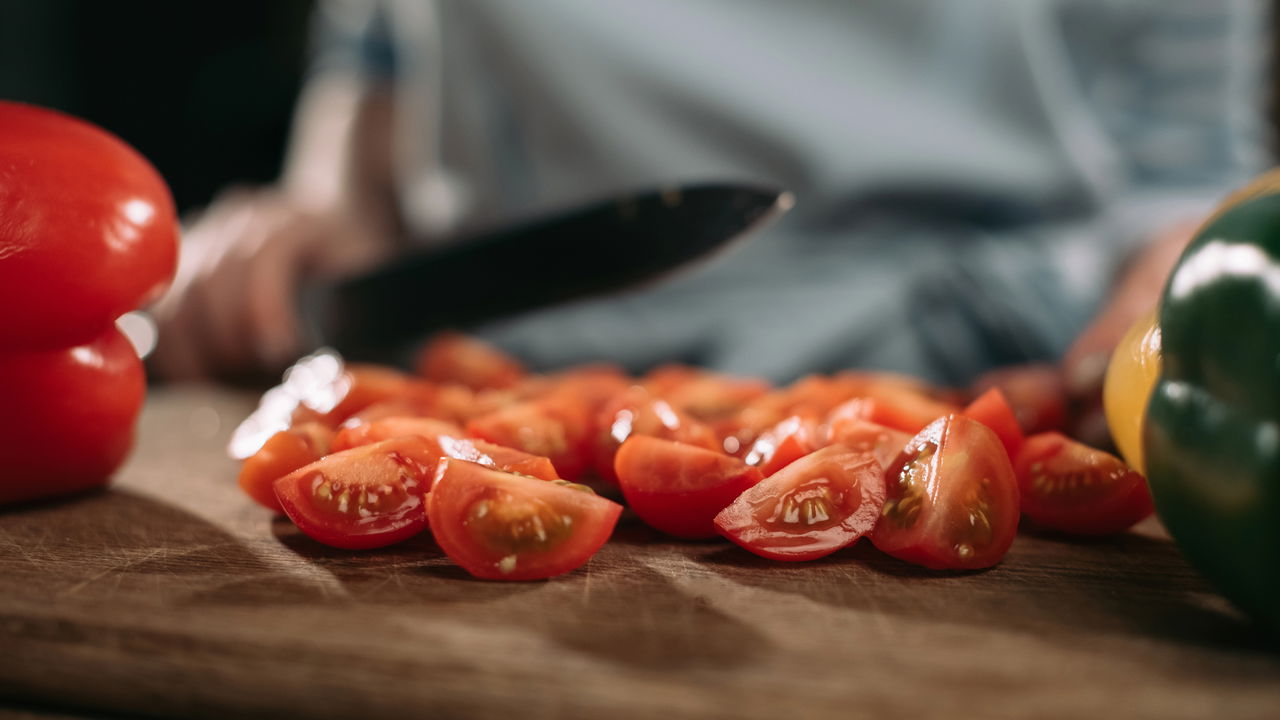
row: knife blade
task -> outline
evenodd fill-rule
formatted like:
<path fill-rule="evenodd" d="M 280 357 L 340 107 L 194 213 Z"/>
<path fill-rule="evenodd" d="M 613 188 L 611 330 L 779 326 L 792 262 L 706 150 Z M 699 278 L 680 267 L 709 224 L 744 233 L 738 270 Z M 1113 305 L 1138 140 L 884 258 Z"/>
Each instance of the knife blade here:
<path fill-rule="evenodd" d="M 358 360 L 384 358 L 440 329 L 461 328 L 571 300 L 617 291 L 651 281 L 719 251 L 785 212 L 795 203 L 790 193 L 769 188 L 730 184 L 703 184 L 628 195 L 435 249 L 410 252 L 356 277 L 309 289 L 303 300 L 303 321 L 318 344 L 334 347 L 346 357 Z"/>

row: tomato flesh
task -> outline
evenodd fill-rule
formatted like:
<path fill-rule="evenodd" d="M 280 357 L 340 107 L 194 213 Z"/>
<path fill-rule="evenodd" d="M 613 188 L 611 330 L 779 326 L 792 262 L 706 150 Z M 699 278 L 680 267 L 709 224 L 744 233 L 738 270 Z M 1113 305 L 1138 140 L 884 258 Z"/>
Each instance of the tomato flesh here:
<path fill-rule="evenodd" d="M 1043 527 L 1076 534 L 1102 535 L 1122 532 L 1153 513 L 1153 502 L 1145 478 L 1112 455 L 1089 447 L 1055 432 L 1048 432 L 1029 437 L 1014 463 L 1020 489 L 1022 513 Z"/>
<path fill-rule="evenodd" d="M 621 512 L 622 506 L 597 496 L 585 487 L 562 482 L 549 482 L 498 471 L 448 457 L 440 462 L 433 491 L 428 497 L 427 513 L 436 543 L 452 559 L 475 577 L 504 580 L 530 580 L 546 578 L 572 571 L 588 561 L 609 538 Z"/>
<path fill-rule="evenodd" d="M 878 549 L 896 558 L 934 569 L 974 569 L 998 564 L 1012 543 L 1018 524 L 1018 486 L 1008 457 L 996 434 L 979 422 L 960 415 L 950 415 L 934 421 L 913 438 L 886 471 L 886 501 L 871 539 Z"/>
<path fill-rule="evenodd" d="M 832 446 L 812 453 L 792 463 L 744 492 L 715 518 L 715 525 L 721 534 L 754 554 L 777 560 L 800 561 L 817 559 L 854 543 L 875 526 L 886 497 L 882 467 L 873 454 Z"/>
<path fill-rule="evenodd" d="M 423 499 L 431 482 L 430 468 L 434 466 L 436 457 L 428 443 L 420 437 L 405 437 L 354 448 L 326 456 L 275 481 L 274 488 L 283 510 L 304 534 L 323 544 L 346 549 L 368 549 L 386 546 L 408 539 L 425 529 L 427 522 Z"/>
<path fill-rule="evenodd" d="M 995 433 L 1005 448 L 1011 460 L 1016 457 L 1024 439 L 1023 434 L 1014 411 L 999 388 L 993 387 L 986 391 L 963 409 L 962 414 L 980 422 Z"/>
<path fill-rule="evenodd" d="M 648 436 L 635 436 L 623 443 L 615 459 L 615 468 L 625 500 L 641 519 L 654 528 L 675 536 L 693 539 L 709 538 L 717 535 L 714 517 L 742 493 L 762 479 L 760 471 L 736 458 L 702 448 Z"/>
<path fill-rule="evenodd" d="M 298 426 L 277 432 L 256 453 L 245 460 L 238 477 L 238 483 L 243 491 L 258 503 L 277 513 L 284 513 L 275 492 L 274 485 L 276 480 L 300 468 L 318 460 L 328 453 L 333 433 L 326 427 L 317 423 L 304 423 Z"/>

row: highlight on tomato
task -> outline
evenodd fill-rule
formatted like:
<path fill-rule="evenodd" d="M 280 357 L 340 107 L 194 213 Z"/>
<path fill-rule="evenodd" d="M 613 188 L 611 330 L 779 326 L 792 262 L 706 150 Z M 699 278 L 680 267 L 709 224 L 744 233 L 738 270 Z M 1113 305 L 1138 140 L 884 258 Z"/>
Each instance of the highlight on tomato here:
<path fill-rule="evenodd" d="M 634 436 L 622 444 L 615 458 L 615 469 L 621 489 L 629 507 L 645 522 L 656 529 L 678 537 L 693 539 L 711 538 L 718 535 L 714 517 L 742 493 L 762 479 L 760 471 L 736 458 L 703 448 L 648 436 Z"/>
<path fill-rule="evenodd" d="M 880 520 L 870 538 L 878 549 L 896 558 L 933 569 L 976 569 L 996 565 L 1004 556 L 1015 538 L 1019 516 L 1018 485 L 1009 458 L 995 433 L 977 421 L 961 415 L 949 415 L 934 421 L 913 438 L 886 472 L 886 497 Z"/>
<path fill-rule="evenodd" d="M 631 386 L 604 404 L 597 416 L 593 452 L 594 468 L 601 479 L 616 485 L 617 478 L 614 468 L 614 461 L 618 448 L 631 437 L 641 435 L 656 437 L 719 451 L 721 444 L 715 432 L 707 425 L 679 410 L 663 399 L 654 396 L 642 386 Z"/>
<path fill-rule="evenodd" d="M 873 529 L 880 515 L 885 499 L 883 469 L 872 453 L 850 451 L 842 446 L 829 446 L 795 461 L 744 492 L 715 518 L 715 525 L 721 534 L 752 553 L 775 560 L 802 561 L 820 558 L 852 544 Z"/>
<path fill-rule="evenodd" d="M 425 529 L 427 521 L 423 500 L 432 479 L 430 471 L 438 458 L 425 440 L 417 437 L 403 437 L 354 448 L 329 455 L 276 480 L 273 487 L 285 513 L 303 533 L 323 544 L 345 549 L 371 549 L 404 541 Z"/>
<path fill-rule="evenodd" d="M 442 551 L 471 574 L 484 579 L 519 580 L 543 579 L 572 571 L 587 562 L 609 538 L 623 507 L 598 495 L 585 486 L 561 481 L 546 481 L 498 471 L 448 457 L 440 462 L 433 488 L 427 499 L 427 514 L 432 533 Z"/>
<path fill-rule="evenodd" d="M 1153 513 L 1153 501 L 1145 478 L 1113 455 L 1087 446 L 1055 432 L 1048 432 L 1029 437 L 1015 461 L 1023 514 L 1042 527 L 1081 535 L 1103 535 L 1123 532 Z"/>

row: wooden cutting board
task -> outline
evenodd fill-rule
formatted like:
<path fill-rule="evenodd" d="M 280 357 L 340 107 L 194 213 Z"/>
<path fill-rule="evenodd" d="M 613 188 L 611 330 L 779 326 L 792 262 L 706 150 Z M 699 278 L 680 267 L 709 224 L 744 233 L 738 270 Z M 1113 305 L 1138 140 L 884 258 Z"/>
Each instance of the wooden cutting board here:
<path fill-rule="evenodd" d="M 320 547 L 241 495 L 223 449 L 229 431 L 251 408 L 254 398 L 215 389 L 187 388 L 155 392 L 143 416 L 139 446 L 112 489 L 78 499 L 0 511 L 0 694 L 10 705 L 53 711 L 167 716 L 613 718 L 1037 717 L 1280 718 L 1280 652 L 1204 584 L 1153 521 L 1122 538 L 1084 542 L 1023 535 L 1000 567 L 977 573 L 934 573 L 899 563 L 863 544 L 823 561 L 793 565 L 765 562 L 727 544 L 666 541 L 626 515 L 612 541 L 584 569 L 550 582 L 504 583 L 473 581 L 423 538 L 383 551 L 352 553 Z"/>

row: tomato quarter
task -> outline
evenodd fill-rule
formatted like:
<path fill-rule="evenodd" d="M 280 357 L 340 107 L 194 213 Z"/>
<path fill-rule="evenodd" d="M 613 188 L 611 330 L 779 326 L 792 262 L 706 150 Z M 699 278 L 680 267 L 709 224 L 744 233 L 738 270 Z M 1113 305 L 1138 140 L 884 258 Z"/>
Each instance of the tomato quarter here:
<path fill-rule="evenodd" d="M 1020 488 L 1022 512 L 1037 524 L 1049 528 L 1077 534 L 1100 535 L 1122 532 L 1153 513 L 1153 502 L 1145 478 L 1112 455 L 1089 447 L 1055 432 L 1048 432 L 1029 437 L 1015 461 L 1015 466 Z"/>
<path fill-rule="evenodd" d="M 561 481 L 544 481 L 497 471 L 456 459 L 444 459 L 440 463 L 433 491 L 427 499 L 431 530 L 442 551 L 473 575 L 485 579 L 522 580 L 542 579 L 572 571 L 585 563 L 610 537 L 622 509 L 618 504 L 597 496 L 587 487 Z"/>
<path fill-rule="evenodd" d="M 243 491 L 260 504 L 278 513 L 284 512 L 275 493 L 274 484 L 276 480 L 302 467 L 313 463 L 328 453 L 333 436 L 332 430 L 318 423 L 309 422 L 278 432 L 271 436 L 258 452 L 246 459 L 241 467 L 238 482 Z"/>
<path fill-rule="evenodd" d="M 615 470 L 626 501 L 641 519 L 654 528 L 676 536 L 694 539 L 716 537 L 717 531 L 714 522 L 716 515 L 747 489 L 763 479 L 759 470 L 733 457 L 702 448 L 645 436 L 635 436 L 623 443 L 615 459 Z"/>
<path fill-rule="evenodd" d="M 872 454 L 853 452 L 837 445 L 819 450 L 796 461 L 742 493 L 734 502 L 716 516 L 715 524 L 721 534 L 753 553 L 770 559 L 798 561 L 820 558 L 855 542 L 875 526 L 886 497 L 882 467 Z"/>
<path fill-rule="evenodd" d="M 1018 521 L 1018 487 L 1008 456 L 995 433 L 976 421 L 960 415 L 950 415 L 933 422 L 913 438 L 886 472 L 887 497 L 872 539 L 878 549 L 896 558 L 935 569 L 972 569 L 992 566 L 1002 559 L 1015 537 Z"/>
<path fill-rule="evenodd" d="M 326 456 L 275 481 L 274 488 L 283 510 L 303 533 L 323 544 L 346 549 L 367 549 L 386 546 L 408 539 L 425 529 L 427 521 L 423 500 L 432 479 L 429 473 L 438 457 L 424 439 L 405 437 L 354 448 Z"/>

